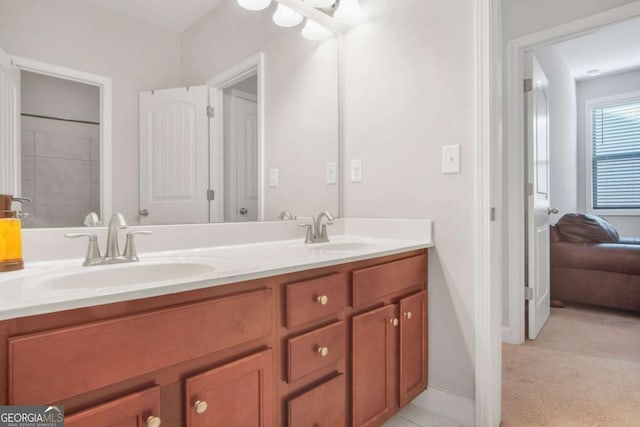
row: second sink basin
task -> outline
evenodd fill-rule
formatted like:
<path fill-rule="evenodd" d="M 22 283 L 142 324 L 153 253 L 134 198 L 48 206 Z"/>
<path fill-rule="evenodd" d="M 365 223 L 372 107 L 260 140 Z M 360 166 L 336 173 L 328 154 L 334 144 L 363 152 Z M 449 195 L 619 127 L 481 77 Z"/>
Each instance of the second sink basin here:
<path fill-rule="evenodd" d="M 44 280 L 41 284 L 46 288 L 59 290 L 70 289 L 107 288 L 156 282 L 194 277 L 215 271 L 215 267 L 210 264 L 186 261 L 182 262 L 169 261 L 161 263 L 153 263 L 141 264 L 135 263 L 101 267 L 85 267 L 82 271 L 71 274 L 67 274 Z"/>

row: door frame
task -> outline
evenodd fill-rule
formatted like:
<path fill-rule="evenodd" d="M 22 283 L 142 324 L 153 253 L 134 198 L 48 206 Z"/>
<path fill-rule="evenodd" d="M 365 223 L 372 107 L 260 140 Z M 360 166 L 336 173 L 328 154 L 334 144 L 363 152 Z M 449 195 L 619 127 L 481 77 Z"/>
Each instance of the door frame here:
<path fill-rule="evenodd" d="M 507 178 L 506 185 L 508 203 L 506 207 L 508 217 L 507 232 L 509 249 L 504 260 L 508 269 L 509 309 L 509 325 L 502 327 L 503 342 L 514 344 L 522 344 L 525 340 L 525 320 L 524 297 L 525 260 L 524 247 L 525 235 L 524 218 L 525 214 L 523 200 L 525 196 L 524 168 L 525 164 L 524 155 L 525 140 L 524 135 L 524 92 L 522 88 L 524 73 L 524 53 L 534 48 L 542 47 L 579 36 L 605 26 L 640 16 L 640 0 L 620 7 L 615 8 L 510 41 L 507 46 L 507 131 L 506 136 L 509 148 L 503 172 Z"/>
<path fill-rule="evenodd" d="M 12 64 L 21 70 L 86 84 L 98 87 L 100 92 L 100 195 L 101 220 L 105 223 L 112 216 L 112 175 L 113 171 L 112 154 L 112 78 L 52 64 L 17 56 L 10 55 Z"/>
<path fill-rule="evenodd" d="M 231 92 L 232 99 L 231 100 L 230 123 L 235 124 L 237 112 L 237 99 L 239 97 L 256 102 L 258 102 L 258 96 L 236 89 L 232 89 Z M 237 174 L 232 174 L 231 181 L 229 184 L 229 189 L 230 193 L 229 198 L 234 209 L 234 221 L 238 221 L 237 202 Z M 237 159 L 237 145 L 234 143 L 234 149 L 229 153 L 230 163 L 235 166 Z M 231 141 L 236 141 L 236 127 L 232 126 L 230 130 L 230 135 Z"/>
<path fill-rule="evenodd" d="M 265 122 L 264 118 L 265 106 L 265 67 L 264 52 L 259 53 L 245 60 L 210 79 L 206 83 L 210 89 L 210 103 L 214 110 L 214 116 L 211 124 L 215 127 L 210 132 L 210 167 L 217 164 L 217 173 L 213 174 L 210 171 L 210 188 L 216 189 L 216 198 L 222 202 L 224 198 L 224 89 L 256 74 L 257 80 L 258 164 L 258 221 L 264 221 L 265 179 L 265 151 L 264 147 L 265 141 Z M 217 214 L 220 218 L 224 218 L 224 203 L 217 203 Z"/>

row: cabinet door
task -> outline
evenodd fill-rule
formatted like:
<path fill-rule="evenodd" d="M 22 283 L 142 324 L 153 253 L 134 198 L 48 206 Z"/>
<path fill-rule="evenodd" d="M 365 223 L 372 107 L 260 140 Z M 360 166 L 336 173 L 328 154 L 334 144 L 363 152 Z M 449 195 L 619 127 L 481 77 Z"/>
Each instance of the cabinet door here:
<path fill-rule="evenodd" d="M 397 405 L 395 399 L 397 383 L 396 379 L 397 371 L 397 319 L 395 315 L 396 305 L 389 305 L 360 315 L 353 317 L 353 358 L 352 362 L 353 378 L 353 423 L 355 427 L 379 425 L 396 409 Z"/>
<path fill-rule="evenodd" d="M 402 408 L 426 388 L 428 371 L 427 367 L 428 347 L 427 292 L 423 291 L 400 301 L 400 342 L 400 404 Z"/>
<path fill-rule="evenodd" d="M 155 387 L 141 392 L 128 395 L 124 397 L 65 417 L 64 423 L 65 427 L 139 427 L 156 426 L 161 420 L 158 418 L 160 414 L 160 394 L 159 387 Z"/>
<path fill-rule="evenodd" d="M 288 427 L 346 427 L 346 408 L 345 385 L 345 377 L 343 373 L 336 377 L 293 399 L 289 400 L 288 405 Z"/>
<path fill-rule="evenodd" d="M 190 378 L 186 382 L 187 427 L 272 427 L 274 423 L 274 409 L 273 350 L 267 350 L 230 363 Z"/>

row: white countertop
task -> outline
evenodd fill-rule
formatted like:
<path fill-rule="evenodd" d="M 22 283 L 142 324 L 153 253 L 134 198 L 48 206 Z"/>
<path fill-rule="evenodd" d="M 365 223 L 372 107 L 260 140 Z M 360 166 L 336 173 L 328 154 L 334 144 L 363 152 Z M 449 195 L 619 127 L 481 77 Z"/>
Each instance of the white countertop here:
<path fill-rule="evenodd" d="M 301 239 L 221 246 L 206 248 L 140 253 L 140 262 L 106 266 L 82 267 L 82 258 L 26 263 L 24 270 L 1 274 L 0 279 L 0 320 L 151 297 L 223 285 L 261 278 L 391 255 L 434 246 L 430 238 L 402 239 L 383 237 L 366 237 L 344 234 L 332 237 L 329 244 L 305 245 Z M 196 269 L 194 275 L 166 280 L 136 282 L 136 272 L 146 269 L 157 269 L 156 276 L 164 277 L 164 270 L 176 266 L 186 271 L 194 266 L 188 264 L 195 264 Z M 122 283 L 115 279 L 109 284 L 109 277 L 123 277 L 122 272 L 128 278 Z"/>

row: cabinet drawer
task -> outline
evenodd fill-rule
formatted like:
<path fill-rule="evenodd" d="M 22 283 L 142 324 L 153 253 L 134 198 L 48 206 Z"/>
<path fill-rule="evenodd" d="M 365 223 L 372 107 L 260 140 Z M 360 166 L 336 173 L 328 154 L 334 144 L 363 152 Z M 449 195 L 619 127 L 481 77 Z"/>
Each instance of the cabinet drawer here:
<path fill-rule="evenodd" d="M 345 322 L 342 321 L 328 326 L 288 340 L 288 382 L 292 382 L 308 374 L 344 358 L 346 349 Z M 327 353 L 322 353 L 324 349 Z"/>
<path fill-rule="evenodd" d="M 289 401 L 288 404 L 288 427 L 346 427 L 346 421 L 345 376 L 342 374 L 318 386 L 306 393 Z"/>
<path fill-rule="evenodd" d="M 417 256 L 359 270 L 353 271 L 353 303 L 354 307 L 374 301 L 386 296 L 402 290 L 418 286 L 427 282 L 427 254 Z"/>
<path fill-rule="evenodd" d="M 286 327 L 292 328 L 314 320 L 336 314 L 343 310 L 347 304 L 347 288 L 348 276 L 345 274 L 335 274 L 311 280 L 290 284 L 286 288 Z"/>
<path fill-rule="evenodd" d="M 66 416 L 64 422 L 65 427 L 135 427 L 146 426 L 150 417 L 160 417 L 160 387 L 155 387 L 140 392 L 131 394 L 116 400 L 84 410 L 69 416 Z"/>
<path fill-rule="evenodd" d="M 11 404 L 50 403 L 109 385 L 269 335 L 273 328 L 272 290 L 266 289 L 104 321 L 90 323 L 80 326 L 9 338 L 9 399 Z"/>

